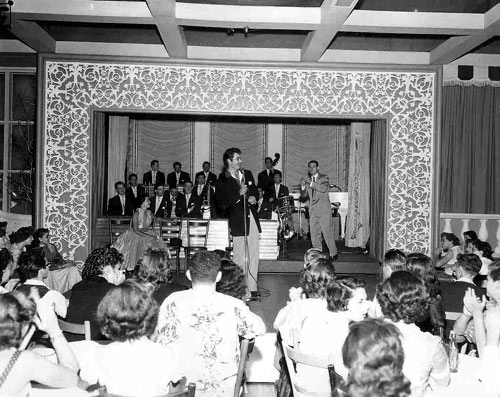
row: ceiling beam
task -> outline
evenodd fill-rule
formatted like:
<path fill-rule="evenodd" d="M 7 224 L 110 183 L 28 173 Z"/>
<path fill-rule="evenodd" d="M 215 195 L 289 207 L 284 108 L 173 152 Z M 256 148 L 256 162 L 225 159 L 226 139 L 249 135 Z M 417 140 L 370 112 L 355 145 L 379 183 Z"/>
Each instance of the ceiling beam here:
<path fill-rule="evenodd" d="M 430 52 L 430 64 L 447 64 L 461 57 L 500 33 L 500 5 L 499 3 L 484 14 L 484 29 L 472 35 L 466 36 L 457 36 L 449 39 Z"/>
<path fill-rule="evenodd" d="M 14 18 L 12 20 L 12 26 L 11 33 L 19 40 L 38 53 L 55 53 L 56 49 L 56 40 L 35 22 L 31 21 L 25 21 Z"/>
<path fill-rule="evenodd" d="M 350 14 L 359 0 L 323 0 L 321 8 L 321 24 L 316 30 L 309 33 L 301 49 L 301 61 L 318 61 L 341 28 L 344 22 Z"/>
<path fill-rule="evenodd" d="M 187 58 L 187 48 L 186 39 L 182 27 L 178 26 L 175 14 L 176 12 L 176 0 L 145 0 L 148 6 L 152 15 L 165 47 L 170 57 L 177 58 Z"/>

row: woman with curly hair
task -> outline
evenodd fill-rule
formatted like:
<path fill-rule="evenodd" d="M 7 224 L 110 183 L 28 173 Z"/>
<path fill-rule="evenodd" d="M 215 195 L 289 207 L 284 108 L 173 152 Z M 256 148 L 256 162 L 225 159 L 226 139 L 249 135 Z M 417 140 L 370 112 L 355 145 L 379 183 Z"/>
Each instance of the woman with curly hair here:
<path fill-rule="evenodd" d="M 124 257 L 115 248 L 96 248 L 86 259 L 82 272 L 82 281 L 74 285 L 71 291 L 66 319 L 67 321 L 80 324 L 87 320 L 90 321 L 92 339 L 103 339 L 99 332 L 99 328 L 96 321 L 96 313 L 98 305 L 105 294 L 116 285 L 119 285 L 125 278 L 121 266 Z M 67 337 L 75 340 L 73 335 Z"/>
<path fill-rule="evenodd" d="M 327 290 L 327 311 L 319 313 L 312 313 L 304 318 L 302 327 L 299 334 L 300 342 L 297 347 L 300 352 L 308 355 L 319 356 L 329 356 L 333 363 L 337 374 L 345 378 L 347 373 L 342 361 L 342 346 L 349 332 L 349 323 L 353 321 L 361 321 L 366 317 L 369 307 L 364 281 L 345 276 L 336 278 L 329 283 Z M 308 393 L 327 394 L 330 390 L 329 376 L 327 370 L 297 364 L 297 386 Z"/>
<path fill-rule="evenodd" d="M 244 274 L 242 269 L 235 263 L 229 259 L 221 259 L 221 279 L 217 282 L 216 287 L 216 291 L 224 294 L 238 299 L 243 300 L 246 294 L 246 283 Z"/>
<path fill-rule="evenodd" d="M 165 251 L 148 249 L 140 262 L 140 266 L 136 276 L 136 280 L 143 282 L 150 283 L 154 286 L 153 297 L 160 306 L 163 302 L 171 293 L 188 289 L 188 288 L 180 284 L 172 282 L 171 265 Z"/>
<path fill-rule="evenodd" d="M 438 254 L 435 265 L 438 268 L 444 269 L 445 274 L 451 276 L 455 270 L 455 266 L 457 259 L 457 255 L 464 253 L 460 245 L 460 241 L 457 236 L 452 233 L 443 232 L 441 235 L 441 247 L 437 254 Z"/>
<path fill-rule="evenodd" d="M 369 319 L 351 324 L 348 335 L 342 349 L 343 361 L 349 371 L 345 388 L 345 397 L 403 397 L 410 396 L 410 381 L 404 375 L 402 370 L 405 357 L 400 337 L 400 333 L 395 326 L 380 319 Z"/>
<path fill-rule="evenodd" d="M 98 307 L 97 318 L 101 331 L 112 343 L 98 347 L 95 353 L 96 373 L 99 383 L 106 386 L 108 393 L 117 394 L 124 396 L 150 396 L 163 395 L 169 393 L 169 383 L 178 381 L 182 376 L 183 371 L 178 367 L 178 355 L 174 354 L 171 348 L 165 347 L 150 340 L 156 328 L 158 319 L 158 306 L 151 294 L 151 284 L 141 283 L 135 280 L 128 280 L 112 289 L 105 295 Z"/>
<path fill-rule="evenodd" d="M 417 326 L 424 332 L 429 332 L 435 335 L 442 335 L 445 325 L 445 313 L 440 288 L 440 284 L 431 258 L 421 253 L 413 253 L 407 256 L 407 267 L 409 272 L 413 274 L 422 281 L 427 290 L 429 297 L 429 309 L 423 320 L 417 321 Z"/>
<path fill-rule="evenodd" d="M 316 313 L 327 313 L 327 288 L 330 282 L 334 279 L 335 275 L 333 264 L 325 258 L 319 257 L 310 261 L 307 265 L 305 269 L 301 271 L 300 282 L 303 293 L 301 298 L 287 303 L 287 306 L 280 310 L 274 322 L 274 328 L 280 331 L 281 337 L 290 344 L 293 345 L 293 334 L 300 332 L 304 318 Z"/>
<path fill-rule="evenodd" d="M 427 388 L 437 389 L 446 387 L 450 380 L 450 373 L 447 356 L 440 338 L 427 332 L 423 332 L 414 324 L 426 315 L 429 304 L 429 296 L 426 288 L 420 279 L 408 272 L 395 272 L 390 277 L 377 287 L 376 295 L 384 317 L 393 322 L 401 333 L 401 338 L 405 355 L 405 361 L 403 367 L 403 372 L 411 381 L 412 396 L 421 396 L 425 395 Z"/>
<path fill-rule="evenodd" d="M 11 244 L 10 251 L 14 262 L 16 268 L 17 264 L 21 252 L 25 251 L 30 244 L 32 243 L 33 239 L 34 227 L 22 227 L 14 232 L 9 236 Z"/>

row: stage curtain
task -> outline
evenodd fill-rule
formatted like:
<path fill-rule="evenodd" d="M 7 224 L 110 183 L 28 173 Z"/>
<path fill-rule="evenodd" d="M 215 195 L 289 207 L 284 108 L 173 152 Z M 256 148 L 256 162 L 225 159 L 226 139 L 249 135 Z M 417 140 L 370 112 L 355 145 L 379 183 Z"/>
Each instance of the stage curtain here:
<path fill-rule="evenodd" d="M 345 244 L 349 247 L 365 247 L 370 234 L 370 220 L 369 216 L 370 208 L 370 146 L 371 124 L 364 122 L 353 122 L 351 125 L 351 139 L 349 161 L 349 202 L 346 226 Z"/>
<path fill-rule="evenodd" d="M 96 236 L 96 232 L 95 227 L 97 218 L 102 216 L 106 213 L 107 207 L 107 200 L 108 198 L 106 194 L 107 190 L 106 183 L 107 179 L 106 142 L 106 114 L 95 111 L 93 123 L 93 142 L 92 155 L 93 159 L 92 166 L 92 175 L 91 179 L 92 183 L 91 190 L 91 216 L 93 221 L 90 224 L 89 236 Z M 92 249 L 95 248 L 95 239 L 92 239 Z"/>
<path fill-rule="evenodd" d="M 267 126 L 262 123 L 217 122 L 212 122 L 210 128 L 211 160 L 213 171 L 217 175 L 222 171 L 223 165 L 222 158 L 226 149 L 233 147 L 239 148 L 242 152 L 242 167 L 252 172 L 257 183 L 257 175 L 264 167 L 265 152 L 267 133 Z"/>
<path fill-rule="evenodd" d="M 137 172 L 138 166 L 137 150 L 138 138 L 138 124 L 136 119 L 130 119 L 129 123 L 128 138 L 127 143 L 126 166 L 125 175 L 126 173 L 126 179 L 128 180 L 129 175 Z M 142 181 L 142 175 L 138 176 L 138 182 L 141 183 Z"/>
<path fill-rule="evenodd" d="M 183 171 L 188 172 L 193 179 L 192 169 L 193 128 L 194 122 L 185 120 L 171 120 L 137 119 L 135 122 L 137 130 L 137 167 L 134 171 L 138 176 L 140 184 L 143 180 L 143 174 L 151 169 L 150 164 L 153 159 L 159 160 L 160 166 L 160 171 L 164 172 L 166 178 L 169 172 L 173 172 L 173 168 L 172 164 L 176 161 L 181 162 Z"/>
<path fill-rule="evenodd" d="M 114 186 L 115 182 L 120 181 L 126 182 L 125 177 L 126 179 L 125 171 L 126 167 L 127 151 L 129 124 L 129 117 L 127 116 L 109 115 L 108 138 L 108 185 L 107 189 L 108 193 L 108 197 L 112 197 L 116 194 Z"/>
<path fill-rule="evenodd" d="M 329 175 L 331 184 L 338 185 L 342 191 L 348 191 L 348 169 L 347 165 L 349 152 L 347 144 L 350 133 L 350 125 L 329 124 L 325 123 L 318 124 L 306 123 L 301 124 L 296 123 L 294 124 L 286 124 L 284 132 L 284 149 L 285 157 L 283 166 L 285 184 L 292 190 L 298 190 L 299 181 L 301 177 L 306 177 L 308 173 L 308 164 L 310 160 L 318 160 L 320 167 L 320 173 Z"/>
<path fill-rule="evenodd" d="M 370 183 L 371 187 L 370 202 L 370 258 L 382 262 L 384 254 L 384 237 L 383 232 L 385 229 L 385 223 L 386 181 L 387 175 L 386 171 L 387 163 L 386 155 L 387 151 L 387 124 L 385 120 L 376 120 L 372 122 L 372 127 L 370 155 Z"/>
<path fill-rule="evenodd" d="M 440 206 L 441 212 L 456 213 L 500 214 L 500 156 L 500 88 L 489 86 L 465 86 L 455 85 L 443 87 L 443 100 L 441 148 Z"/>

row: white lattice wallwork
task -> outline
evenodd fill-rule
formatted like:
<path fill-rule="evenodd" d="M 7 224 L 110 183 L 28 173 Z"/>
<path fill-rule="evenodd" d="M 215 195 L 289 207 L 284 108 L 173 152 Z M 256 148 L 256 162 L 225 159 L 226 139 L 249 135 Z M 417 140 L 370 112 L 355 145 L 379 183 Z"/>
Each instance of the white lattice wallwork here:
<path fill-rule="evenodd" d="M 65 254 L 79 261 L 84 260 L 88 252 L 90 215 L 89 190 L 91 180 L 89 158 L 91 109 L 158 111 L 178 112 L 298 116 L 387 118 L 389 131 L 388 214 L 386 236 L 387 246 L 428 253 L 431 247 L 432 187 L 433 164 L 434 94 L 437 74 L 433 71 L 355 71 L 277 67 L 221 66 L 162 64 L 135 64 L 46 60 L 44 64 L 43 165 L 43 224 L 55 233 Z"/>

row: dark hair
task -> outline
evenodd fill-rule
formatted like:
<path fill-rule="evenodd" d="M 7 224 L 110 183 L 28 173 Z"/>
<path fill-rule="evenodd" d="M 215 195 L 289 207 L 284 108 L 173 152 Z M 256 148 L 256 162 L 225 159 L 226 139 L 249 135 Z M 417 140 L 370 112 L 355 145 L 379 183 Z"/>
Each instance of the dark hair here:
<path fill-rule="evenodd" d="M 472 230 L 469 230 L 463 233 L 464 239 L 467 243 L 468 240 L 477 240 L 478 238 L 477 234 L 476 232 Z"/>
<path fill-rule="evenodd" d="M 307 267 L 308 263 L 312 261 L 313 259 L 318 258 L 322 258 L 327 259 L 327 256 L 318 248 L 314 248 L 314 247 L 307 250 L 304 255 L 304 266 Z"/>
<path fill-rule="evenodd" d="M 457 236 L 452 233 L 448 233 L 444 232 L 442 233 L 441 234 L 441 238 L 445 237 L 444 238 L 449 241 L 452 242 L 453 245 L 456 246 L 460 245 L 460 241 Z"/>
<path fill-rule="evenodd" d="M 391 268 L 392 271 L 403 271 L 407 270 L 407 258 L 405 254 L 401 250 L 397 249 L 390 249 L 385 253 L 384 257 L 383 264 Z"/>
<path fill-rule="evenodd" d="M 318 257 L 310 261 L 307 265 L 305 269 L 301 271 L 300 280 L 301 285 L 307 298 L 327 298 L 327 288 L 329 284 L 335 276 L 335 270 L 331 262 L 325 258 Z"/>
<path fill-rule="evenodd" d="M 123 255 L 114 248 L 100 248 L 94 249 L 91 253 L 87 258 L 84 264 L 82 272 L 82 278 L 87 280 L 98 276 L 102 275 L 102 270 L 107 266 L 115 267 L 123 261 Z"/>
<path fill-rule="evenodd" d="M 427 289 L 430 297 L 433 298 L 437 297 L 440 293 L 440 285 L 435 269 L 434 264 L 431 258 L 421 253 L 413 253 L 408 255 L 407 260 L 407 265 L 408 271 L 412 273 L 422 281 Z"/>
<path fill-rule="evenodd" d="M 411 395 L 410 382 L 403 373 L 404 353 L 398 329 L 394 325 L 379 319 L 367 319 L 359 322 L 355 322 L 350 325 L 350 330 L 342 349 L 343 362 L 349 370 L 346 386 L 346 397 L 405 397 Z"/>
<path fill-rule="evenodd" d="M 458 254 L 457 257 L 457 261 L 456 265 L 461 267 L 465 272 L 474 278 L 478 274 L 481 269 L 482 263 L 479 257 L 475 254 Z"/>
<path fill-rule="evenodd" d="M 30 226 L 26 227 L 22 227 L 20 228 L 9 236 L 10 241 L 12 244 L 16 244 L 22 242 L 26 240 L 33 235 L 34 231 L 34 228 Z"/>
<path fill-rule="evenodd" d="M 9 265 L 13 262 L 13 258 L 11 254 L 8 249 L 4 248 L 5 249 L 0 249 L 0 281 L 3 277 L 3 273 Z"/>
<path fill-rule="evenodd" d="M 43 251 L 42 249 L 36 248 L 26 252 L 22 252 L 18 260 L 19 274 L 21 283 L 24 283 L 26 280 L 37 277 L 40 270 L 45 269 L 47 266 Z"/>
<path fill-rule="evenodd" d="M 137 175 L 138 174 L 132 173 L 128 176 L 128 180 L 129 180 L 133 177 L 138 178 Z"/>
<path fill-rule="evenodd" d="M 173 163 L 173 167 L 174 169 L 177 164 L 179 167 L 182 167 L 182 164 L 180 162 L 176 161 Z"/>
<path fill-rule="evenodd" d="M 414 323 L 425 317 L 429 304 L 429 297 L 426 289 L 421 280 L 409 272 L 400 271 L 394 273 L 385 281 L 377 286 L 376 296 L 384 316 L 396 322 L 401 320 L 408 324 Z"/>
<path fill-rule="evenodd" d="M 273 160 L 271 157 L 270 157 L 265 157 L 264 163 L 265 161 L 265 163 L 269 160 L 272 164 Z"/>
<path fill-rule="evenodd" d="M 151 168 L 152 167 L 156 164 L 159 164 L 159 161 L 157 160 L 152 160 L 150 164 Z"/>
<path fill-rule="evenodd" d="M 206 164 L 208 164 L 210 167 L 211 163 L 208 161 L 204 161 L 202 164 L 202 166 Z"/>
<path fill-rule="evenodd" d="M 97 321 L 100 327 L 102 334 L 114 341 L 125 341 L 139 338 L 144 336 L 149 337 L 152 335 L 156 327 L 158 318 L 158 306 L 156 302 L 152 297 L 152 288 L 147 284 L 141 283 L 135 280 L 129 279 L 108 291 L 99 304 L 97 311 Z"/>
<path fill-rule="evenodd" d="M 308 167 L 311 163 L 315 163 L 317 168 L 318 166 L 319 168 L 319 162 L 316 160 L 310 160 L 308 163 Z"/>
<path fill-rule="evenodd" d="M 150 248 L 146 252 L 143 257 L 136 278 L 142 282 L 149 282 L 156 288 L 160 284 L 167 283 L 172 280 L 171 267 L 168 257 L 165 251 L 158 250 L 154 250 Z"/>
<path fill-rule="evenodd" d="M 241 150 L 237 148 L 230 148 L 226 150 L 223 155 L 223 164 L 225 169 L 227 166 L 227 160 L 232 160 L 234 156 L 236 153 L 241 155 Z"/>
<path fill-rule="evenodd" d="M 483 257 L 491 260 L 492 250 L 491 245 L 487 242 L 476 239 L 471 242 L 471 243 L 477 250 L 482 252 Z"/>
<path fill-rule="evenodd" d="M 278 176 L 282 177 L 282 172 L 278 170 L 275 170 L 274 173 L 274 175 L 280 175 Z"/>
<path fill-rule="evenodd" d="M 139 196 L 135 202 L 135 209 L 140 208 L 142 205 L 146 200 L 147 199 L 149 199 L 148 195 L 142 195 L 144 196 Z"/>
<path fill-rule="evenodd" d="M 117 189 L 119 185 L 121 185 L 125 186 L 125 183 L 121 181 L 117 181 L 114 185 L 115 189 Z"/>
<path fill-rule="evenodd" d="M 23 339 L 24 335 L 25 327 L 31 323 L 36 312 L 36 306 L 34 302 L 21 292 L 17 291 L 13 291 L 13 292 L 0 295 L 0 350 L 5 350 L 12 347 L 18 348 Z"/>
<path fill-rule="evenodd" d="M 189 183 L 193 186 L 194 185 L 192 181 L 190 180 L 186 180 L 188 181 L 185 181 L 183 185 L 185 186 L 187 182 L 188 183 Z"/>
<path fill-rule="evenodd" d="M 42 237 L 50 232 L 49 229 L 45 228 L 40 228 L 36 230 L 33 235 L 33 241 L 31 244 L 31 248 L 35 248 L 40 247 L 40 241 Z"/>
<path fill-rule="evenodd" d="M 347 311 L 348 301 L 352 298 L 354 290 L 358 288 L 364 288 L 366 285 L 365 281 L 359 280 L 355 278 L 347 276 L 335 277 L 329 284 L 327 288 L 327 307 L 329 311 L 336 312 Z"/>
<path fill-rule="evenodd" d="M 228 258 L 228 254 L 225 250 L 217 249 L 212 251 L 218 255 L 221 260 L 224 259 L 230 259 Z"/>
<path fill-rule="evenodd" d="M 235 298 L 239 299 L 243 299 L 245 295 L 246 291 L 246 285 L 245 276 L 242 269 L 235 263 L 229 259 L 221 259 L 221 265 L 220 269 L 222 276 L 220 280 L 216 285 L 216 291 Z"/>
<path fill-rule="evenodd" d="M 489 277 L 491 277 L 494 282 L 495 280 L 495 282 L 500 280 L 500 261 L 498 260 L 489 265 L 489 274 L 488 272 Z"/>
<path fill-rule="evenodd" d="M 221 263 L 219 256 L 215 253 L 211 251 L 200 251 L 195 253 L 192 257 L 188 262 L 188 270 L 190 271 L 191 279 L 192 283 L 203 282 L 208 283 L 206 282 L 212 283 L 216 281 L 217 275 L 220 269 Z"/>

